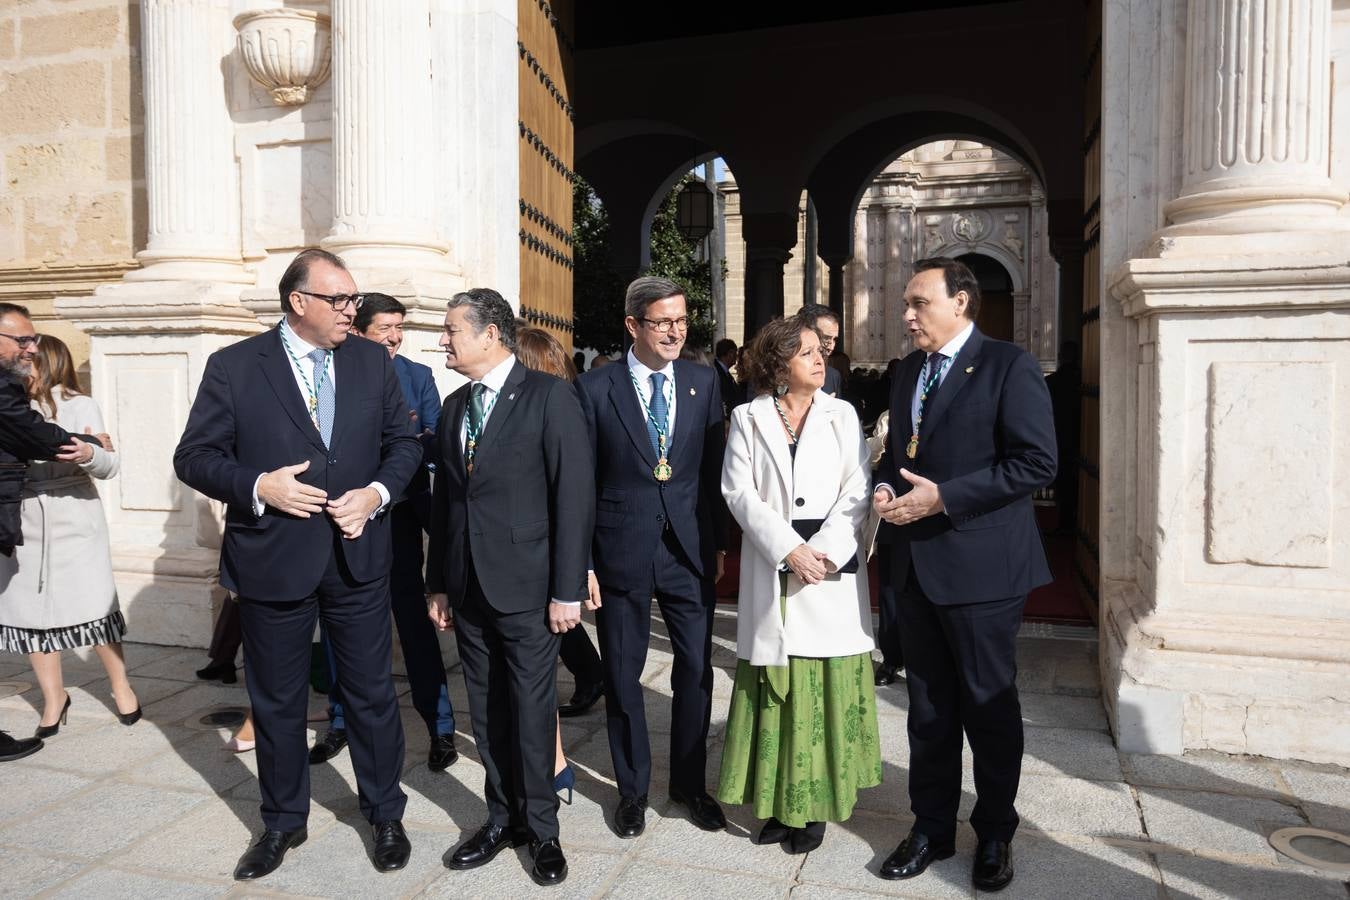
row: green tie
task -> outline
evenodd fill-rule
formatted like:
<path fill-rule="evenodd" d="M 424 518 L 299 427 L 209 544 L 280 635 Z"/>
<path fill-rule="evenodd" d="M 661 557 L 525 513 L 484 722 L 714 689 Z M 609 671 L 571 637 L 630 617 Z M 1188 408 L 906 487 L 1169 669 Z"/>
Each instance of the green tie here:
<path fill-rule="evenodd" d="M 465 454 L 467 470 L 472 473 L 478 440 L 481 436 L 485 415 L 483 400 L 485 386 L 480 382 L 472 385 L 466 430 L 466 441 Z"/>

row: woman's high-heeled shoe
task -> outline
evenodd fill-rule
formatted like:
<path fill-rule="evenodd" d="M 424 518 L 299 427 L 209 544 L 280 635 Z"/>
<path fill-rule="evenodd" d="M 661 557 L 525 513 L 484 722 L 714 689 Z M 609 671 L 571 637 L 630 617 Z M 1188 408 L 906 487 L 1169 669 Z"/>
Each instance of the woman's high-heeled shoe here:
<path fill-rule="evenodd" d="M 60 726 L 67 723 L 68 713 L 71 703 L 71 697 L 67 691 L 66 699 L 57 723 L 45 726 L 40 724 L 35 730 L 34 737 L 39 738 L 48 738 L 58 733 Z"/>
<path fill-rule="evenodd" d="M 137 723 L 142 717 L 142 707 L 139 703 L 136 709 L 130 713 L 122 713 L 116 709 L 116 700 L 114 696 L 114 708 L 115 714 L 120 722 L 126 726 L 131 726 Z"/>
<path fill-rule="evenodd" d="M 569 763 L 563 769 L 556 773 L 553 782 L 553 791 L 560 794 L 565 789 L 567 792 L 567 798 L 564 802 L 569 805 L 572 803 L 574 789 L 576 782 L 576 773 Z"/>
<path fill-rule="evenodd" d="M 256 746 L 256 740 L 247 740 L 241 739 L 236 736 L 230 738 L 227 742 L 226 749 L 234 753 L 241 753 L 254 750 Z"/>

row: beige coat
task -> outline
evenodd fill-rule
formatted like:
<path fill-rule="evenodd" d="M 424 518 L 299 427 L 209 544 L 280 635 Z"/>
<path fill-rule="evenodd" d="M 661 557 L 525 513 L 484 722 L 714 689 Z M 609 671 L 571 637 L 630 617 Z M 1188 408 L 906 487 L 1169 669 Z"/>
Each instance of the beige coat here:
<path fill-rule="evenodd" d="M 833 574 L 817 585 L 806 585 L 793 574 L 788 577 L 786 621 L 780 612 L 779 564 L 802 540 L 790 523 L 792 519 L 825 519 L 823 526 L 806 544 L 825 554 L 836 569 L 857 552 L 870 508 L 870 472 L 867 448 L 856 412 L 851 405 L 818 391 L 803 426 L 794 465 L 785 432 L 771 397 L 764 395 L 733 410 L 724 461 L 721 489 L 733 516 L 743 529 L 736 655 L 756 665 L 786 665 L 789 656 L 827 658 L 868 652 L 874 648 L 866 567 L 853 574 Z"/>
<path fill-rule="evenodd" d="M 107 479 L 116 475 L 120 467 L 119 457 L 96 446 L 90 463 L 31 462 L 22 496 L 21 517 L 24 542 L 11 557 L 0 556 L 0 624 L 27 629 L 49 629 L 76 625 L 104 618 L 118 608 L 110 556 L 108 527 L 93 478 Z M 71 433 L 83 433 L 88 426 L 95 434 L 105 430 L 98 406 L 87 396 L 78 395 L 65 399 L 58 397 L 55 422 Z"/>

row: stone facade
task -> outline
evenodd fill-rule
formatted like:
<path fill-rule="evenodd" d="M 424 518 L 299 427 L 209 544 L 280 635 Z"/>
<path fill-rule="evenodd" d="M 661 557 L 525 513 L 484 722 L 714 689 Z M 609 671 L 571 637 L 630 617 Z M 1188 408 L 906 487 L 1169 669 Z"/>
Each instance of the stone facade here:
<path fill-rule="evenodd" d="M 1034 174 L 1017 160 L 991 147 L 965 140 L 942 140 L 911 149 L 889 163 L 863 193 L 853 220 L 854 252 L 844 269 L 844 349 L 855 366 L 883 368 L 890 359 L 903 356 L 912 349 L 901 318 L 903 290 L 915 259 L 931 256 L 958 257 L 969 253 L 989 258 L 1006 273 L 1011 287 L 1012 327 L 1007 337 L 1034 354 L 1047 372 L 1055 368 L 1058 346 L 1057 266 L 1049 251 L 1043 191 Z M 726 331 L 734 338 L 744 335 L 744 280 L 734 276 L 744 272 L 745 248 L 741 233 L 739 190 L 730 176 L 718 185 L 727 199 L 726 212 L 728 278 Z M 805 302 L 826 303 L 827 265 L 817 258 L 809 283 L 804 258 L 816 251 L 810 244 L 808 197 L 803 193 L 798 220 L 798 248 L 784 270 L 785 309 L 790 312 Z"/>
<path fill-rule="evenodd" d="M 0 220 L 0 299 L 29 306 L 39 330 L 57 335 L 70 344 L 80 366 L 88 360 L 88 336 L 52 311 L 55 299 L 63 297 L 88 297 L 99 284 L 116 281 L 134 266 L 133 254 L 146 240 L 145 178 L 139 46 L 140 18 L 138 2 L 34 0 L 0 7 Z"/>

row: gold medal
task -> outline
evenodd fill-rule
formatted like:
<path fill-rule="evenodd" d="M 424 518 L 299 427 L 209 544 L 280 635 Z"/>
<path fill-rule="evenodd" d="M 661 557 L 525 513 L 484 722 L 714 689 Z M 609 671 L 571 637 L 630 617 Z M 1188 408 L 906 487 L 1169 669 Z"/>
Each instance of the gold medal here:
<path fill-rule="evenodd" d="M 658 482 L 667 482 L 673 477 L 673 470 L 665 457 L 659 459 L 657 464 L 653 471 L 653 475 Z"/>
<path fill-rule="evenodd" d="M 905 451 L 908 458 L 912 459 L 916 458 L 919 440 L 917 435 L 913 435 L 909 441 Z"/>
<path fill-rule="evenodd" d="M 472 460 L 469 460 L 466 464 L 466 474 L 471 475 L 474 468 L 474 464 Z"/>

